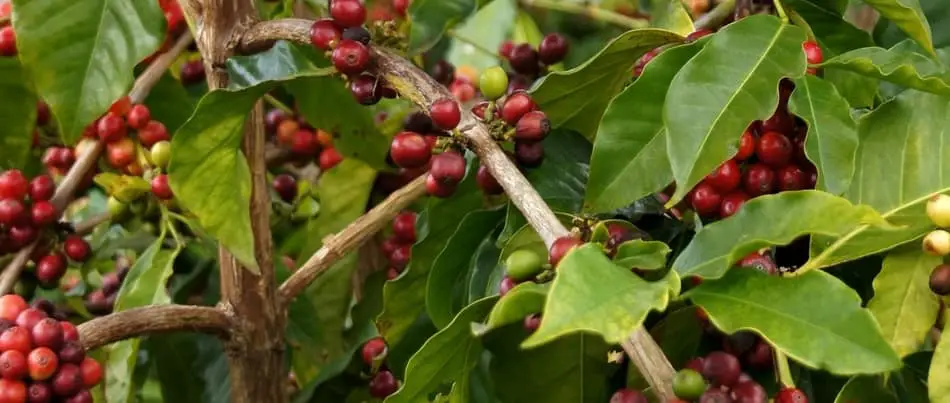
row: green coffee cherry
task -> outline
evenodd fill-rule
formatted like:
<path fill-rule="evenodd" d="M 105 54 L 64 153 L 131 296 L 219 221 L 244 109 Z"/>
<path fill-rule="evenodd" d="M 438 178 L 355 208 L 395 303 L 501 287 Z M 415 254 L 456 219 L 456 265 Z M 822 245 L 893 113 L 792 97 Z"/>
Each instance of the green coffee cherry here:
<path fill-rule="evenodd" d="M 171 149 L 171 144 L 167 141 L 159 141 L 152 146 L 149 157 L 153 165 L 158 168 L 162 169 L 166 168 L 170 159 Z"/>
<path fill-rule="evenodd" d="M 707 385 L 702 375 L 696 371 L 688 368 L 679 371 L 675 376 L 672 383 L 673 392 L 678 398 L 686 400 L 692 400 L 700 398 L 707 389 Z"/>
<path fill-rule="evenodd" d="M 487 99 L 492 100 L 498 99 L 506 93 L 508 88 L 508 75 L 499 65 L 491 68 L 484 70 L 480 76 L 479 83 L 479 88 L 482 93 Z"/>
<path fill-rule="evenodd" d="M 526 281 L 533 278 L 544 271 L 544 260 L 535 252 L 528 250 L 517 250 L 507 257 L 505 263 L 507 276 L 518 282 Z"/>
<path fill-rule="evenodd" d="M 128 205 L 120 201 L 114 197 L 109 197 L 107 201 L 107 208 L 109 213 L 111 217 L 122 217 L 128 210 Z"/>

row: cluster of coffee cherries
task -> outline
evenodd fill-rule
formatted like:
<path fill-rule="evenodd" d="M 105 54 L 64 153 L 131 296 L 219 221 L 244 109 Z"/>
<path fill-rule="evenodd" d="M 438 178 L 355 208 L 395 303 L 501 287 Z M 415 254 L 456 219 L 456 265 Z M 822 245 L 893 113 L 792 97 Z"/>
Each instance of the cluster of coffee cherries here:
<path fill-rule="evenodd" d="M 50 312 L 43 309 L 44 305 L 29 307 L 23 298 L 9 293 L 0 298 L 0 374 L 0 402 L 45 402 L 90 403 L 94 400 L 89 390 L 100 383 L 103 377 L 102 367 L 97 361 L 85 355 L 85 350 L 79 342 L 78 329 L 68 321 L 60 321 L 50 317 Z"/>
<path fill-rule="evenodd" d="M 392 235 L 382 243 L 383 254 L 387 257 L 389 264 L 387 275 L 388 279 L 392 280 L 396 278 L 404 271 L 408 264 L 411 257 L 412 246 L 417 240 L 415 227 L 417 218 L 417 213 L 410 211 L 405 211 L 398 214 L 392 221 Z"/>
<path fill-rule="evenodd" d="M 570 43 L 564 36 L 558 33 L 552 33 L 544 36 L 536 49 L 529 43 L 515 44 L 511 41 L 506 41 L 501 44 L 498 51 L 501 56 L 508 61 L 511 67 L 518 76 L 511 81 L 521 83 L 530 83 L 548 70 L 548 66 L 554 65 L 564 60 L 570 48 Z"/>
<path fill-rule="evenodd" d="M 342 161 L 343 157 L 334 146 L 333 136 L 328 132 L 312 127 L 301 117 L 276 108 L 267 112 L 265 116 L 265 127 L 268 134 L 273 136 L 278 144 L 291 150 L 294 157 L 302 161 L 315 158 L 323 172 L 336 166 Z"/>
<path fill-rule="evenodd" d="M 500 68 L 496 67 L 485 70 L 480 77 L 480 84 L 483 93 L 490 101 L 477 104 L 472 109 L 473 114 L 488 125 L 494 137 L 502 141 L 514 140 L 514 160 L 523 168 L 536 168 L 542 164 L 544 157 L 543 141 L 549 133 L 551 125 L 545 113 L 539 110 L 537 105 L 528 93 L 521 90 L 513 92 L 501 98 L 508 86 L 508 78 Z M 492 193 L 486 185 L 482 187 L 488 193 Z"/>
<path fill-rule="evenodd" d="M 112 312 L 121 286 L 127 276 L 130 269 L 129 262 L 123 258 L 116 261 L 116 266 L 115 270 L 105 273 L 102 277 L 101 287 L 86 294 L 84 304 L 89 313 L 96 315 L 106 315 Z"/>
<path fill-rule="evenodd" d="M 950 233 L 945 229 L 950 227 L 950 196 L 943 194 L 936 194 L 930 198 L 926 206 L 926 212 L 930 220 L 939 228 L 932 231 L 923 238 L 922 245 L 924 252 L 934 256 L 944 257 L 950 255 Z M 933 293 L 939 296 L 945 296 L 950 295 L 950 265 L 941 263 L 932 270 L 929 282 L 929 286 Z"/>
<path fill-rule="evenodd" d="M 0 0 L 0 19 L 2 19 L 6 22 L 0 24 L 0 56 L 5 57 L 12 57 L 17 55 L 16 35 L 10 19 L 12 15 L 12 1 L 8 0 Z"/>
<path fill-rule="evenodd" d="M 386 341 L 381 337 L 375 337 L 364 344 L 361 350 L 362 359 L 365 365 L 370 368 L 370 372 L 369 391 L 372 396 L 379 399 L 384 399 L 397 391 L 399 387 L 399 382 L 390 370 L 386 368 L 386 359 L 388 355 L 388 347 Z"/>
<path fill-rule="evenodd" d="M 451 137 L 446 132 L 454 129 L 460 123 L 461 113 L 458 103 L 454 100 L 445 98 L 434 102 L 426 115 L 421 113 L 415 113 L 406 121 L 405 130 L 395 135 L 392 141 L 389 158 L 397 166 L 406 170 L 419 170 L 429 167 L 426 185 L 429 194 L 436 197 L 445 198 L 453 195 L 466 173 L 467 163 L 461 152 L 448 146 L 440 153 L 433 156 L 438 137 Z"/>

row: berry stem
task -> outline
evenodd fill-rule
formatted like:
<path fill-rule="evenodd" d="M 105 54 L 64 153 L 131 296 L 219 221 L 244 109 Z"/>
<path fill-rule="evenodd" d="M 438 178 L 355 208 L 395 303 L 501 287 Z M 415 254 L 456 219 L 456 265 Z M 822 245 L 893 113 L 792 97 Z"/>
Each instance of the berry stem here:
<path fill-rule="evenodd" d="M 263 97 L 264 101 L 274 107 L 286 113 L 291 115 L 295 114 L 294 110 L 287 105 L 282 102 L 269 94 L 265 94 Z"/>
<path fill-rule="evenodd" d="M 520 0 L 519 3 L 522 7 L 532 7 L 558 11 L 585 16 L 591 19 L 613 24 L 625 28 L 632 29 L 645 28 L 649 26 L 649 21 L 642 19 L 632 18 L 594 5 L 590 5 L 583 3 L 577 3 L 567 2 L 560 0 Z"/>
<path fill-rule="evenodd" d="M 774 0 L 773 3 L 780 18 L 782 22 L 788 24 L 789 22 L 789 18 L 783 5 L 781 0 Z"/>
<path fill-rule="evenodd" d="M 775 347 L 774 351 L 775 365 L 779 383 L 784 387 L 789 388 L 795 387 L 794 380 L 791 374 L 789 362 L 786 355 Z"/>
<path fill-rule="evenodd" d="M 721 25 L 723 21 L 733 14 L 736 4 L 736 0 L 724 0 L 716 5 L 713 9 L 699 17 L 694 22 L 694 26 L 697 30 L 703 28 L 708 29 L 712 29 Z"/>
<path fill-rule="evenodd" d="M 460 42 L 470 46 L 476 50 L 487 55 L 499 60 L 501 60 L 501 56 L 495 51 L 490 50 L 470 39 L 464 36 L 459 34 L 454 30 L 448 30 L 446 34 L 450 37 Z"/>

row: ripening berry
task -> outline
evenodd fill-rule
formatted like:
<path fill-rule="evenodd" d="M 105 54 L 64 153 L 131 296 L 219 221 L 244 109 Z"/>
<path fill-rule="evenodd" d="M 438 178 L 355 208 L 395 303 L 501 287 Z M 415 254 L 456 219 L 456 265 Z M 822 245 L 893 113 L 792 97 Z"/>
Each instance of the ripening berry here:
<path fill-rule="evenodd" d="M 79 367 L 73 364 L 62 364 L 53 377 L 51 383 L 54 393 L 59 396 L 66 397 L 71 396 L 79 392 L 84 387 L 83 377 Z"/>
<path fill-rule="evenodd" d="M 14 403 L 25 403 L 27 400 L 27 387 L 24 382 L 17 380 L 0 379 L 0 401 Z"/>
<path fill-rule="evenodd" d="M 149 148 L 158 142 L 171 140 L 167 129 L 164 124 L 158 121 L 152 120 L 147 123 L 143 128 L 138 130 L 137 134 L 138 138 L 144 147 Z"/>
<path fill-rule="evenodd" d="M 47 347 L 39 347 L 32 350 L 26 357 L 28 364 L 28 371 L 31 379 L 40 381 L 51 378 L 55 373 L 58 368 L 59 362 L 57 354 L 51 349 Z"/>
<path fill-rule="evenodd" d="M 517 282 L 510 277 L 504 276 L 499 285 L 499 296 L 503 296 L 507 294 L 510 290 L 517 286 Z"/>
<path fill-rule="evenodd" d="M 16 319 L 15 325 L 23 328 L 32 331 L 33 327 L 42 320 L 48 318 L 48 314 L 42 310 L 35 308 L 29 308 L 21 312 Z"/>
<path fill-rule="evenodd" d="M 339 26 L 329 19 L 322 19 L 314 22 L 311 27 L 310 34 L 311 44 L 316 48 L 320 50 L 329 50 L 342 38 L 342 31 Z"/>
<path fill-rule="evenodd" d="M 313 132 L 305 129 L 299 129 L 293 135 L 291 143 L 291 151 L 298 156 L 316 156 L 320 150 L 320 146 L 315 137 Z"/>
<path fill-rule="evenodd" d="M 31 216 L 33 224 L 36 226 L 42 227 L 50 225 L 56 222 L 58 218 L 58 214 L 54 205 L 48 201 L 36 201 L 31 208 Z"/>
<path fill-rule="evenodd" d="M 434 125 L 441 130 L 451 130 L 457 127 L 461 119 L 461 112 L 458 104 L 455 100 L 449 99 L 441 99 L 436 101 L 430 106 L 429 115 Z"/>
<path fill-rule="evenodd" d="M 466 169 L 466 162 L 464 157 L 457 152 L 451 151 L 446 151 L 433 157 L 430 172 L 431 177 L 440 183 L 454 186 L 461 182 L 465 175 Z"/>
<path fill-rule="evenodd" d="M 367 74 L 362 74 L 354 78 L 350 83 L 350 91 L 356 101 L 361 104 L 367 106 L 374 105 L 380 101 L 382 97 L 377 78 Z"/>
<path fill-rule="evenodd" d="M 174 196 L 169 184 L 168 180 L 168 176 L 164 174 L 160 174 L 155 176 L 150 183 L 152 193 L 158 198 L 162 200 L 168 200 L 173 198 Z"/>
<path fill-rule="evenodd" d="M 0 351 L 16 350 L 24 354 L 29 354 L 33 347 L 30 332 L 26 329 L 16 326 L 14 326 L 0 333 Z"/>
<path fill-rule="evenodd" d="M 514 149 L 516 162 L 523 168 L 534 168 L 538 167 L 543 163 L 544 157 L 544 148 L 542 142 L 526 142 L 516 141 Z"/>
<path fill-rule="evenodd" d="M 407 11 L 409 7 L 411 0 L 393 0 L 392 2 L 393 10 L 402 17 L 406 16 Z"/>
<path fill-rule="evenodd" d="M 559 238 L 554 241 L 549 249 L 549 255 L 548 262 L 552 267 L 556 268 L 560 261 L 566 256 L 568 252 L 577 247 L 582 245 L 583 241 L 573 236 L 564 236 Z"/>
<path fill-rule="evenodd" d="M 85 358 L 85 351 L 82 345 L 76 341 L 66 341 L 58 352 L 59 362 L 80 365 Z"/>
<path fill-rule="evenodd" d="M 55 286 L 65 273 L 67 269 L 67 264 L 65 259 L 60 253 L 52 253 L 41 258 L 39 262 L 36 263 L 35 274 L 41 286 L 47 287 L 51 287 Z"/>
<path fill-rule="evenodd" d="M 162 169 L 166 169 L 170 161 L 171 153 L 171 143 L 167 141 L 160 141 L 151 146 L 149 153 L 149 159 L 155 167 Z"/>
<path fill-rule="evenodd" d="M 7 294 L 0 297 L 0 319 L 15 322 L 20 313 L 29 308 L 29 306 L 21 296 L 14 294 Z"/>
<path fill-rule="evenodd" d="M 329 147 L 322 150 L 318 158 L 318 165 L 322 171 L 326 171 L 331 169 L 337 165 L 343 160 L 343 156 L 333 147 Z"/>
<path fill-rule="evenodd" d="M 100 383 L 103 377 L 101 364 L 93 358 L 86 356 L 79 367 L 80 368 L 82 383 L 84 387 L 91 388 Z"/>
<path fill-rule="evenodd" d="M 29 192 L 30 198 L 33 202 L 42 201 L 47 201 L 51 199 L 55 192 L 56 185 L 51 177 L 47 175 L 39 175 L 32 179 L 29 184 Z"/>
<path fill-rule="evenodd" d="M 366 18 L 366 10 L 362 3 L 358 0 L 333 0 L 330 4 L 329 10 L 334 22 L 344 27 L 354 27 L 362 25 Z"/>
<path fill-rule="evenodd" d="M 745 202 L 749 200 L 749 196 L 740 190 L 738 190 L 724 195 L 720 205 L 719 216 L 724 219 L 733 215 L 738 211 Z"/>
<path fill-rule="evenodd" d="M 498 195 L 504 193 L 504 189 L 494 176 L 493 176 L 488 168 L 484 165 L 480 165 L 476 175 L 476 183 L 483 192 L 488 195 Z"/>
<path fill-rule="evenodd" d="M 386 370 L 381 370 L 372 379 L 369 384 L 369 391 L 371 396 L 381 399 L 383 399 L 395 393 L 399 386 L 398 381 L 390 371 Z"/>
<path fill-rule="evenodd" d="M 13 226 L 17 224 L 22 223 L 27 219 L 28 215 L 23 203 L 19 200 L 15 199 L 4 199 L 0 201 L 0 225 L 9 226 Z"/>
<path fill-rule="evenodd" d="M 637 390 L 624 388 L 616 391 L 611 397 L 609 403 L 649 403 L 649 401 L 643 393 Z"/>
<path fill-rule="evenodd" d="M 361 353 L 364 363 L 368 366 L 372 367 L 375 362 L 380 362 L 385 359 L 388 351 L 386 341 L 381 337 L 376 337 L 366 342 L 363 346 Z"/>
<path fill-rule="evenodd" d="M 393 233 L 396 240 L 402 243 L 411 244 L 416 241 L 416 232 L 415 227 L 417 216 L 416 212 L 408 211 L 403 211 L 395 216 L 392 223 Z"/>
<path fill-rule="evenodd" d="M 720 211 L 722 199 L 721 195 L 712 185 L 705 181 L 703 181 L 694 188 L 690 194 L 690 204 L 699 215 L 705 217 L 713 216 Z"/>
<path fill-rule="evenodd" d="M 923 240 L 923 251 L 934 256 L 945 256 L 950 255 L 950 232 L 938 229 L 931 232 L 926 235 Z"/>
<path fill-rule="evenodd" d="M 293 176 L 286 174 L 282 174 L 275 176 L 272 182 L 272 186 L 275 191 L 284 202 L 291 203 L 296 198 L 297 192 L 297 183 Z"/>
<path fill-rule="evenodd" d="M 148 107 L 142 104 L 138 104 L 133 106 L 132 106 L 126 118 L 128 125 L 134 129 L 139 130 L 145 128 L 151 120 L 150 111 Z"/>
<path fill-rule="evenodd" d="M 16 34 L 12 25 L 8 25 L 0 28 L 0 56 L 9 57 L 17 55 L 18 49 L 17 51 Z"/>
<path fill-rule="evenodd" d="M 524 43 L 514 47 L 510 55 L 509 61 L 512 68 L 518 73 L 529 76 L 535 76 L 540 72 L 539 57 L 538 53 L 529 43 Z"/>
<path fill-rule="evenodd" d="M 64 338 L 65 341 L 79 341 L 79 337 L 78 328 L 70 322 L 66 321 L 61 321 L 60 324 L 63 330 Z"/>
<path fill-rule="evenodd" d="M 15 380 L 23 379 L 28 373 L 27 356 L 18 350 L 9 350 L 0 354 L 0 374 L 4 379 Z"/>
<path fill-rule="evenodd" d="M 20 170 L 11 169 L 0 173 L 0 199 L 12 199 L 21 200 L 27 195 L 29 188 L 29 182 Z"/>
<path fill-rule="evenodd" d="M 345 39 L 339 41 L 338 45 L 333 51 L 331 57 L 333 63 L 336 69 L 343 74 L 354 75 L 364 72 L 369 66 L 371 58 L 368 48 L 360 42 Z"/>
<path fill-rule="evenodd" d="M 735 385 L 739 379 L 741 371 L 741 366 L 739 361 L 734 355 L 719 351 L 714 351 L 707 355 L 704 360 L 702 373 L 705 378 L 709 380 L 715 385 L 727 386 L 728 387 Z"/>
<path fill-rule="evenodd" d="M 429 195 L 439 198 L 447 198 L 453 195 L 457 189 L 457 184 L 451 184 L 440 182 L 433 176 L 429 174 L 426 179 L 426 188 Z"/>
<path fill-rule="evenodd" d="M 787 165 L 776 171 L 777 186 L 779 191 L 791 191 L 805 189 L 807 184 L 808 179 L 806 174 L 798 165 Z"/>
<path fill-rule="evenodd" d="M 494 66 L 483 71 L 479 78 L 479 88 L 482 93 L 487 99 L 492 100 L 498 99 L 506 93 L 509 82 L 507 73 L 499 66 Z"/>
<path fill-rule="evenodd" d="M 722 164 L 705 178 L 704 182 L 709 183 L 716 190 L 721 193 L 727 193 L 737 188 L 741 182 L 741 171 L 736 161 L 731 159 Z"/>
<path fill-rule="evenodd" d="M 950 265 L 946 264 L 940 264 L 933 269 L 929 279 L 929 286 L 933 293 L 940 296 L 950 295 Z"/>
<path fill-rule="evenodd" d="M 32 328 L 31 333 L 34 346 L 47 347 L 57 352 L 62 346 L 65 340 L 62 327 L 57 319 L 47 318 L 40 321 Z"/>
<path fill-rule="evenodd" d="M 550 130 L 550 122 L 544 113 L 540 111 L 531 111 L 520 118 L 516 126 L 515 139 L 524 142 L 537 142 L 543 140 Z"/>
<path fill-rule="evenodd" d="M 395 164 L 400 167 L 407 168 L 416 168 L 421 167 L 428 163 L 431 157 L 431 148 L 425 140 L 420 134 L 409 131 L 405 131 L 394 136 L 391 146 L 391 156 Z"/>
<path fill-rule="evenodd" d="M 531 111 L 535 109 L 536 105 L 531 98 L 526 92 L 521 91 L 513 93 L 506 98 L 504 103 L 500 110 L 500 115 L 503 120 L 510 125 L 516 125 L 521 118 Z"/>
<path fill-rule="evenodd" d="M 794 152 L 794 148 L 790 140 L 785 135 L 775 132 L 766 132 L 760 137 L 756 150 L 756 155 L 762 163 L 776 169 L 783 167 L 789 163 Z"/>
<path fill-rule="evenodd" d="M 538 57 L 543 64 L 552 65 L 561 62 L 565 57 L 569 49 L 569 42 L 565 37 L 557 33 L 552 33 L 545 36 L 539 45 L 538 52 Z"/>
<path fill-rule="evenodd" d="M 455 80 L 455 68 L 452 64 L 445 60 L 439 60 L 433 67 L 430 76 L 441 84 L 447 86 Z"/>
<path fill-rule="evenodd" d="M 804 392 L 799 389 L 795 388 L 782 388 L 776 395 L 774 401 L 776 403 L 808 403 L 808 399 Z"/>
<path fill-rule="evenodd" d="M 747 167 L 743 178 L 743 188 L 750 197 L 754 197 L 766 194 L 771 193 L 775 187 L 775 175 L 772 169 L 762 164 L 757 163 Z"/>
<path fill-rule="evenodd" d="M 945 228 L 950 227 L 950 196 L 943 194 L 938 194 L 929 199 L 926 208 L 926 212 L 931 221 L 937 226 Z"/>
<path fill-rule="evenodd" d="M 757 140 L 751 129 L 745 130 L 740 138 L 739 147 L 734 159 L 738 161 L 744 161 L 753 156 L 757 147 Z"/>
<path fill-rule="evenodd" d="M 820 47 L 816 42 L 811 40 L 806 40 L 808 41 L 803 42 L 802 46 L 806 56 L 807 62 L 810 65 L 823 63 L 823 56 L 822 51 Z"/>
<path fill-rule="evenodd" d="M 109 163 L 113 168 L 122 169 L 133 163 L 135 160 L 135 144 L 129 137 L 124 137 L 112 143 L 107 143 L 106 147 L 107 159 Z"/>

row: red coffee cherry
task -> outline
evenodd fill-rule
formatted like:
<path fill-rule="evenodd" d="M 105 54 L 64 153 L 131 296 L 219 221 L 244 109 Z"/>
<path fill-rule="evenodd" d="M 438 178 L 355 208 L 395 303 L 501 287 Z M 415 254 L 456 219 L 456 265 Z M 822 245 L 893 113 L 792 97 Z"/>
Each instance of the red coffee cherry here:
<path fill-rule="evenodd" d="M 705 378 L 709 380 L 715 385 L 720 385 L 729 387 L 734 385 L 738 382 L 741 371 L 741 366 L 738 359 L 733 355 L 720 351 L 714 351 L 706 356 L 704 361 L 702 373 Z"/>
<path fill-rule="evenodd" d="M 751 129 L 746 129 L 740 138 L 739 147 L 734 159 L 738 161 L 744 161 L 750 158 L 754 154 L 757 147 L 757 140 Z"/>
<path fill-rule="evenodd" d="M 56 351 L 58 351 L 62 346 L 65 340 L 62 327 L 56 319 L 51 318 L 47 318 L 40 321 L 33 327 L 31 332 L 34 346 L 47 347 Z"/>
<path fill-rule="evenodd" d="M 131 164 L 135 161 L 135 144 L 129 137 L 121 137 L 120 139 L 106 145 L 107 159 L 109 163 L 113 168 L 122 169 Z"/>
<path fill-rule="evenodd" d="M 507 97 L 503 105 L 500 110 L 500 117 L 506 122 L 511 125 L 516 125 L 521 118 L 529 112 L 535 109 L 536 105 L 528 94 L 522 91 L 518 91 L 513 93 Z"/>
<path fill-rule="evenodd" d="M 25 377 L 28 373 L 27 357 L 22 352 L 15 350 L 9 350 L 0 354 L 0 374 L 4 379 L 13 380 L 19 380 Z"/>
<path fill-rule="evenodd" d="M 351 75 L 356 75 L 365 71 L 369 66 L 371 57 L 368 48 L 360 42 L 351 40 L 343 39 L 333 51 L 331 57 L 333 63 L 336 69 L 344 74 Z"/>
<path fill-rule="evenodd" d="M 823 62 L 823 55 L 822 51 L 820 47 L 816 42 L 811 40 L 806 40 L 808 41 L 803 42 L 802 46 L 806 56 L 807 63 L 811 65 L 812 64 L 819 64 Z"/>
<path fill-rule="evenodd" d="M 399 387 L 398 382 L 392 373 L 387 370 L 382 370 L 377 373 L 369 383 L 369 387 L 370 395 L 379 399 L 383 399 L 396 392 Z"/>
<path fill-rule="evenodd" d="M 516 162 L 522 167 L 527 168 L 535 168 L 540 166 L 543 162 L 545 154 L 543 144 L 542 142 L 526 142 L 516 141 L 514 149 Z"/>
<path fill-rule="evenodd" d="M 42 310 L 35 308 L 28 308 L 20 313 L 16 320 L 15 325 L 31 331 L 41 320 L 48 318 L 48 314 Z"/>
<path fill-rule="evenodd" d="M 723 195 L 720 207 L 719 214 L 721 218 L 726 218 L 734 215 L 749 198 L 748 195 L 740 190 L 739 190 Z"/>
<path fill-rule="evenodd" d="M 502 296 L 506 295 L 507 293 L 517 285 L 517 282 L 511 278 L 505 275 L 499 285 L 499 295 Z"/>
<path fill-rule="evenodd" d="M 485 194 L 492 195 L 498 195 L 504 193 L 504 189 L 485 165 L 480 165 L 476 175 L 476 182 L 478 186 Z"/>
<path fill-rule="evenodd" d="M 35 271 L 38 280 L 43 287 L 54 287 L 66 272 L 67 268 L 66 260 L 60 253 L 52 253 L 45 256 L 37 263 Z"/>
<path fill-rule="evenodd" d="M 79 367 L 73 364 L 62 364 L 53 377 L 51 383 L 54 392 L 57 396 L 66 397 L 71 396 L 79 392 L 84 386 L 83 378 Z"/>
<path fill-rule="evenodd" d="M 56 222 L 59 216 L 54 205 L 48 201 L 36 201 L 31 208 L 31 216 L 33 224 L 40 227 L 48 226 Z"/>
<path fill-rule="evenodd" d="M 569 42 L 565 37 L 557 33 L 552 33 L 545 36 L 539 45 L 538 52 L 538 56 L 541 62 L 547 65 L 552 65 L 561 62 L 565 57 L 569 49 Z"/>
<path fill-rule="evenodd" d="M 510 54 L 509 61 L 511 66 L 517 73 L 529 76 L 535 76 L 540 72 L 539 57 L 538 53 L 529 43 L 524 43 L 514 47 Z"/>
<path fill-rule="evenodd" d="M 430 107 L 429 112 L 430 117 L 434 125 L 441 130 L 451 130 L 457 127 L 461 118 L 461 112 L 458 104 L 455 100 L 447 99 L 440 99 L 432 104 Z"/>
<path fill-rule="evenodd" d="M 61 321 L 60 324 L 63 330 L 64 338 L 65 341 L 79 341 L 79 335 L 77 327 L 71 323 L 66 321 Z"/>
<path fill-rule="evenodd" d="M 372 366 L 376 360 L 384 359 L 387 354 L 388 350 L 386 342 L 382 337 L 376 337 L 366 342 L 363 346 L 361 353 L 364 363 L 368 366 Z"/>
<path fill-rule="evenodd" d="M 792 143 L 785 135 L 775 132 L 766 132 L 759 140 L 756 152 L 757 156 L 761 162 L 773 168 L 781 168 L 788 164 L 791 159 L 794 149 Z"/>
<path fill-rule="evenodd" d="M 26 197 L 29 189 L 29 182 L 20 170 L 11 169 L 0 173 L 0 199 L 12 199 L 21 200 Z"/>
<path fill-rule="evenodd" d="M 429 195 L 439 198 L 447 198 L 453 195 L 457 189 L 457 184 L 450 184 L 441 182 L 434 177 L 433 175 L 429 174 L 426 179 L 426 188 Z"/>
<path fill-rule="evenodd" d="M 27 355 L 32 349 L 32 339 L 28 330 L 17 326 L 14 326 L 0 333 L 0 351 L 15 350 Z"/>
<path fill-rule="evenodd" d="M 29 308 L 29 306 L 21 296 L 14 294 L 7 294 L 0 297 L 0 319 L 7 320 L 13 322 L 16 320 L 20 313 Z M 2 347 L 0 350 L 4 350 Z"/>
<path fill-rule="evenodd" d="M 0 28 L 0 56 L 10 57 L 17 55 L 16 34 L 12 25 L 8 25 Z"/>
<path fill-rule="evenodd" d="M 159 174 L 152 179 L 150 183 L 152 193 L 158 198 L 162 200 L 171 200 L 174 196 L 169 184 L 168 180 L 168 176 L 164 174 Z"/>
<path fill-rule="evenodd" d="M 93 358 L 87 356 L 83 360 L 80 366 L 81 377 L 83 386 L 87 388 L 92 388 L 101 382 L 103 376 L 101 364 Z"/>
<path fill-rule="evenodd" d="M 352 80 L 350 84 L 350 91 L 356 101 L 361 104 L 367 106 L 375 105 L 381 100 L 382 96 L 381 87 L 378 83 L 377 78 L 368 74 L 361 74 Z"/>
<path fill-rule="evenodd" d="M 51 378 L 56 372 L 59 366 L 59 360 L 57 355 L 52 349 L 45 347 L 39 347 L 32 350 L 26 358 L 28 365 L 29 376 L 34 380 L 45 380 Z"/>
<path fill-rule="evenodd" d="M 409 7 L 411 0 L 393 0 L 392 2 L 393 10 L 401 16 L 405 16 Z"/>
<path fill-rule="evenodd" d="M 151 120 L 150 110 L 144 104 L 139 104 L 132 106 L 126 118 L 128 125 L 134 129 L 139 130 L 145 128 Z"/>
<path fill-rule="evenodd" d="M 33 202 L 42 201 L 47 201 L 51 199 L 55 192 L 56 185 L 52 178 L 47 175 L 39 175 L 32 179 L 29 184 L 29 196 Z"/>
<path fill-rule="evenodd" d="M 743 180 L 743 187 L 747 194 L 751 197 L 767 194 L 772 192 L 775 187 L 775 176 L 773 170 L 767 166 L 760 164 L 753 164 L 747 167 Z"/>
<path fill-rule="evenodd" d="M 0 225 L 9 226 L 13 226 L 24 222 L 28 216 L 24 205 L 20 200 L 14 199 L 4 199 L 0 201 Z"/>
<path fill-rule="evenodd" d="M 316 48 L 320 50 L 329 50 L 342 38 L 342 30 L 333 20 L 327 19 L 322 19 L 314 22 L 311 27 L 310 34 L 311 44 Z"/>
<path fill-rule="evenodd" d="M 87 242 L 81 237 L 77 235 L 70 235 L 65 239 L 63 248 L 66 255 L 72 260 L 78 262 L 85 262 L 91 255 L 91 248 L 88 242 Z"/>
<path fill-rule="evenodd" d="M 728 160 L 722 164 L 715 170 L 705 178 L 704 182 L 708 183 L 720 193 L 727 193 L 737 188 L 741 182 L 741 171 L 736 161 L 734 160 Z"/>
<path fill-rule="evenodd" d="M 519 119 L 516 126 L 515 137 L 518 141 L 535 142 L 540 141 L 544 139 L 550 130 L 550 122 L 544 113 L 540 111 L 530 111 Z"/>
<path fill-rule="evenodd" d="M 616 391 L 611 397 L 609 403 L 649 403 L 649 401 L 642 392 L 636 390 L 624 388 Z"/>
<path fill-rule="evenodd" d="M 336 23 L 344 27 L 354 27 L 362 25 L 366 18 L 366 9 L 359 0 L 332 0 L 330 6 L 330 14 Z"/>
<path fill-rule="evenodd" d="M 808 399 L 804 392 L 799 389 L 795 388 L 784 388 L 779 391 L 775 397 L 775 403 L 808 403 Z"/>
<path fill-rule="evenodd" d="M 565 236 L 557 239 L 553 242 L 549 250 L 549 262 L 551 266 L 556 268 L 560 261 L 566 256 L 568 252 L 576 247 L 583 245 L 583 241 L 572 236 Z"/>
<path fill-rule="evenodd" d="M 389 260 L 392 267 L 394 267 L 399 270 L 404 269 L 408 264 L 411 258 L 412 250 L 412 245 L 398 245 L 389 256 Z"/>
<path fill-rule="evenodd" d="M 66 341 L 63 345 L 58 354 L 60 362 L 65 363 L 80 365 L 84 360 L 86 358 L 83 346 L 78 341 Z"/>
<path fill-rule="evenodd" d="M 54 401 L 54 395 L 51 386 L 47 383 L 34 381 L 28 387 L 27 396 L 29 403 L 48 403 Z"/>
<path fill-rule="evenodd" d="M 791 191 L 805 189 L 808 181 L 807 174 L 800 168 L 796 165 L 787 165 L 784 167 L 779 169 L 776 173 L 778 190 L 783 191 Z"/>
<path fill-rule="evenodd" d="M 694 210 L 701 216 L 707 217 L 712 216 L 719 212 L 722 200 L 721 194 L 710 184 L 704 181 L 695 187 L 690 194 L 690 203 Z"/>
<path fill-rule="evenodd" d="M 393 230 L 393 234 L 396 240 L 403 243 L 411 244 L 416 241 L 416 233 L 415 226 L 417 218 L 417 213 L 410 211 L 406 211 L 398 214 L 393 220 L 392 226 Z"/>
<path fill-rule="evenodd" d="M 125 120 L 119 115 L 109 113 L 99 119 L 97 126 L 97 132 L 100 139 L 107 143 L 115 142 L 126 136 L 127 132 L 127 128 Z"/>
<path fill-rule="evenodd" d="M 27 396 L 27 389 L 26 384 L 20 381 L 4 379 L 0 379 L 0 401 L 5 402 L 26 402 Z"/>
<path fill-rule="evenodd" d="M 430 176 L 440 183 L 454 186 L 461 182 L 465 175 L 466 169 L 466 162 L 464 157 L 456 151 L 446 151 L 433 157 L 430 172 Z"/>
<path fill-rule="evenodd" d="M 297 192 L 297 184 L 295 178 L 288 174 L 281 174 L 274 177 L 272 181 L 272 186 L 275 191 L 284 202 L 290 203 L 296 198 Z"/>
<path fill-rule="evenodd" d="M 144 147 L 151 148 L 156 143 L 163 141 L 168 141 L 170 138 L 166 127 L 163 123 L 153 120 L 147 123 L 144 127 L 138 130 L 137 134 L 140 141 Z"/>
<path fill-rule="evenodd" d="M 343 160 L 343 156 L 333 147 L 329 147 L 322 150 L 318 158 L 318 165 L 322 171 L 327 171 L 331 169 L 337 165 Z"/>
<path fill-rule="evenodd" d="M 430 161 L 432 149 L 420 134 L 409 131 L 405 131 L 394 136 L 391 146 L 391 157 L 396 165 L 403 168 L 418 168 L 423 166 Z"/>

